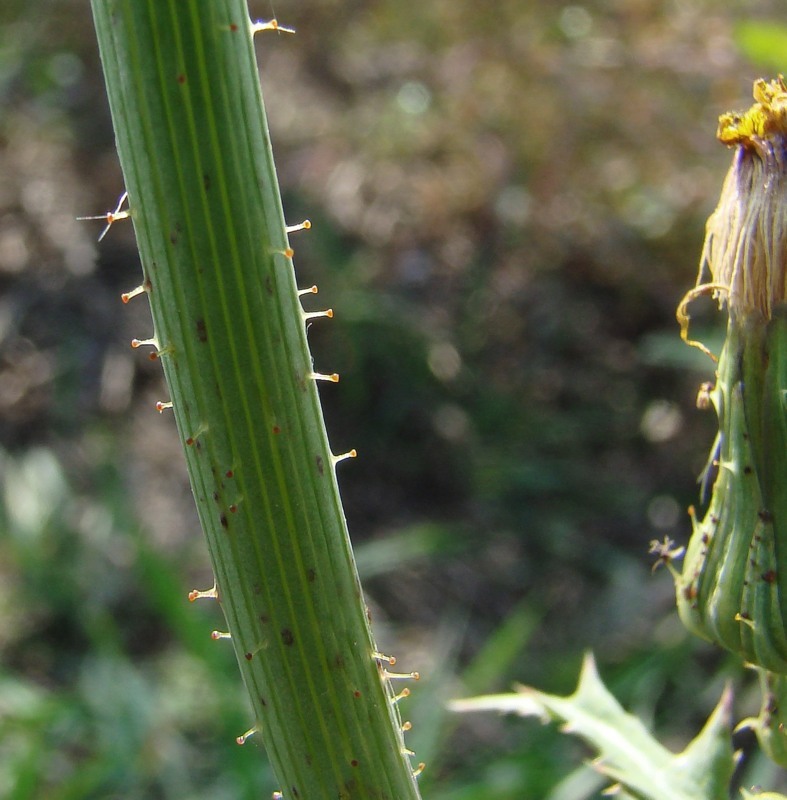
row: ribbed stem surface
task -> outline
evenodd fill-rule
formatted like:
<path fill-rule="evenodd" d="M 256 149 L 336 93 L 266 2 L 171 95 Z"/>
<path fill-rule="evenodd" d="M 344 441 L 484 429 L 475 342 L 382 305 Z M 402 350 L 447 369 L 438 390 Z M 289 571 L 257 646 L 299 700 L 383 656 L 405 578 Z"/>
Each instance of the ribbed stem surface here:
<path fill-rule="evenodd" d="M 322 417 L 288 245 L 252 43 L 252 33 L 244 0 L 91 0 L 119 151 L 154 321 L 154 336 L 170 391 L 192 485 L 215 572 L 219 596 L 262 738 L 286 798 L 406 799 L 420 796 L 403 748 L 399 717 L 375 650 L 347 533 Z"/>

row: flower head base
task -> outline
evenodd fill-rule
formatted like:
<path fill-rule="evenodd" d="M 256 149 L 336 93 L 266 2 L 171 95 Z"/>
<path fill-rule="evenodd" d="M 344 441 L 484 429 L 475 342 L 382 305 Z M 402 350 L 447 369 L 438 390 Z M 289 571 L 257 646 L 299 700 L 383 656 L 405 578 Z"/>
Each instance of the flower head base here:
<path fill-rule="evenodd" d="M 738 148 L 723 186 L 718 206 L 707 222 L 705 239 L 696 287 L 686 295 L 677 312 L 683 338 L 688 341 L 688 304 L 699 295 L 710 294 L 722 305 L 726 304 L 731 314 L 758 312 L 766 319 L 770 319 L 774 308 L 787 300 L 787 121 L 787 85 L 781 77 L 770 82 L 760 79 L 754 85 L 755 104 L 746 112 L 724 114 L 720 118 L 717 136 L 721 143 Z"/>

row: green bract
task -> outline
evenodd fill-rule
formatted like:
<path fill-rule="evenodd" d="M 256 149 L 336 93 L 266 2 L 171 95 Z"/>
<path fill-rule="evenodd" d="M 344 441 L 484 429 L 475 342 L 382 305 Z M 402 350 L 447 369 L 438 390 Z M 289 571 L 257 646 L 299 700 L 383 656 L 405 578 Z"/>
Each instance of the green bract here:
<path fill-rule="evenodd" d="M 728 312 L 727 336 L 718 364 L 715 387 L 703 390 L 701 397 L 713 403 L 719 419 L 719 433 L 708 464 L 709 474 L 716 474 L 706 515 L 699 521 L 692 512 L 693 528 L 681 575 L 676 574 L 678 609 L 688 629 L 734 652 L 760 670 L 765 698 L 759 719 L 750 722 L 767 753 L 777 762 L 787 765 L 787 737 L 784 732 L 782 702 L 787 665 L 787 107 L 787 86 L 783 77 L 769 83 L 761 79 L 754 84 L 755 104 L 746 112 L 721 116 L 718 138 L 735 151 L 717 208 L 709 219 L 697 286 L 687 295 L 677 311 L 684 339 L 688 340 L 688 304 L 701 294 L 712 294 Z"/>

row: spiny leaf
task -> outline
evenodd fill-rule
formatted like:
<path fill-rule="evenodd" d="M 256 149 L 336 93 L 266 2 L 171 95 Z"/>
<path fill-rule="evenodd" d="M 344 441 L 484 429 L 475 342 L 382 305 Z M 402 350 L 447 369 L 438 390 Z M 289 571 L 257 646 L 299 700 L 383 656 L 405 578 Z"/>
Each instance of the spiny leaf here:
<path fill-rule="evenodd" d="M 564 730 L 584 739 L 600 753 L 593 765 L 619 785 L 619 796 L 628 796 L 642 800 L 726 800 L 734 765 L 730 733 L 732 691 L 727 688 L 702 731 L 681 754 L 674 754 L 662 746 L 636 717 L 627 713 L 605 687 L 598 674 L 592 654 L 585 657 L 578 687 L 568 698 L 549 695 L 528 687 L 517 687 L 517 693 L 453 701 L 451 708 L 457 711 L 493 710 L 562 721 Z"/>

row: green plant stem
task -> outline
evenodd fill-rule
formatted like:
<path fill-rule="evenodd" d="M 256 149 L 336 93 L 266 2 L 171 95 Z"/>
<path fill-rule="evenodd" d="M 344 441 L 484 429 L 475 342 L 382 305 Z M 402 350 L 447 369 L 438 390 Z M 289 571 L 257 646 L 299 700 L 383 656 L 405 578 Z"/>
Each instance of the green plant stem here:
<path fill-rule="evenodd" d="M 165 372 L 202 526 L 206 535 L 221 604 L 262 739 L 286 798 L 419 798 L 404 744 L 392 686 L 376 653 L 345 524 L 305 334 L 305 320 L 297 292 L 257 72 L 245 0 L 91 0 L 118 147 L 154 323 L 154 343 Z"/>

